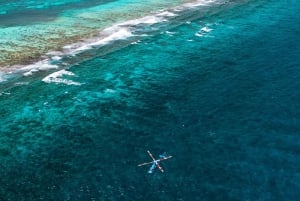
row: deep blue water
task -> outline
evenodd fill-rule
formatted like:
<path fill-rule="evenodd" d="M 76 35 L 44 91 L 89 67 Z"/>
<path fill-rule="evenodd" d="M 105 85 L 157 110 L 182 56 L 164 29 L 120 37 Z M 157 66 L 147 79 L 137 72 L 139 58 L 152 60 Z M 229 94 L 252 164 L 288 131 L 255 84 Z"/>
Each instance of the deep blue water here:
<path fill-rule="evenodd" d="M 0 200 L 70 200 L 74 201 L 99 200 L 186 200 L 213 201 L 297 201 L 300 196 L 300 60 L 299 16 L 300 4 L 297 0 L 278 0 L 274 1 L 251 1 L 247 3 L 221 7 L 205 14 L 196 9 L 179 17 L 151 35 L 142 39 L 137 44 L 122 45 L 116 41 L 115 50 L 103 55 L 106 47 L 92 50 L 88 54 L 68 59 L 85 60 L 65 68 L 77 76 L 65 77 L 83 85 L 69 85 L 41 82 L 47 72 L 40 72 L 32 78 L 25 77 L 1 86 L 0 107 L 0 159 Z M 137 167 L 138 163 L 150 161 L 146 150 L 150 150 L 156 156 L 165 151 L 174 157 L 162 163 L 166 173 L 147 174 L 148 167 Z"/>

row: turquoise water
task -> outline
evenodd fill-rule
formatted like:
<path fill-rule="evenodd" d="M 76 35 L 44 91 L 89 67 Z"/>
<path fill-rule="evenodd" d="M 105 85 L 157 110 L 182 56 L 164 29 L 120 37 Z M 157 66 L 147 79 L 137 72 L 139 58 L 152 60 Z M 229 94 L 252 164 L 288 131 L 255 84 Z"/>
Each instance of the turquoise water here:
<path fill-rule="evenodd" d="M 156 23 L 121 26 L 126 30 L 117 28 L 117 33 L 130 30 L 130 37 L 107 39 L 105 45 L 92 45 L 76 54 L 66 54 L 48 61 L 54 67 L 37 71 L 23 72 L 8 74 L 3 73 L 0 89 L 0 155 L 1 161 L 0 176 L 0 200 L 9 200 L 171 200 L 231 201 L 235 200 L 290 201 L 299 200 L 300 170 L 299 132 L 300 128 L 300 75 L 299 2 L 295 0 L 237 1 L 191 8 L 179 11 L 171 10 L 174 15 Z M 137 164 L 149 161 L 148 149 L 156 156 L 165 151 L 174 157 L 162 163 L 166 173 L 155 172 L 151 175 L 147 173 L 148 167 L 137 167 Z"/>
<path fill-rule="evenodd" d="M 118 23 L 128 20 L 132 20 L 158 11 L 163 9 L 167 9 L 193 0 L 167 0 L 163 1 L 155 0 L 145 0 L 142 4 L 137 0 L 120 0 L 116 1 L 110 0 L 98 0 L 94 1 L 80 0 L 73 0 L 67 1 L 63 0 L 47 1 L 38 1 L 19 1 L 21 2 L 10 1 L 0 2 L 0 40 L 1 44 L 0 49 L 1 53 L 0 58 L 0 67 L 14 67 L 14 65 L 29 64 L 34 62 L 43 58 L 50 52 L 57 51 L 61 51 L 62 47 L 78 41 L 97 36 L 106 28 Z"/>

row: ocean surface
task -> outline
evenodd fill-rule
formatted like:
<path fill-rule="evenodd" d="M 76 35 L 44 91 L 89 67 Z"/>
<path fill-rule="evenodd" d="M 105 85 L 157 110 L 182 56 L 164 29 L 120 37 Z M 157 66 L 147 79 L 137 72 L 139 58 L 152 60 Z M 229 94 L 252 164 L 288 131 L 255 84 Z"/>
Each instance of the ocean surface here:
<path fill-rule="evenodd" d="M 208 1 L 160 0 L 97 0 L 93 1 L 77 0 L 18 1 L 0 0 L 0 201 L 7 201 L 120 201 L 300 201 L 300 10 L 300 0 L 214 0 Z M 156 157 L 165 151 L 174 158 L 161 162 L 164 174 L 157 170 L 152 174 L 147 173 L 149 166 L 137 167 L 139 163 L 151 161 L 147 149 Z"/>

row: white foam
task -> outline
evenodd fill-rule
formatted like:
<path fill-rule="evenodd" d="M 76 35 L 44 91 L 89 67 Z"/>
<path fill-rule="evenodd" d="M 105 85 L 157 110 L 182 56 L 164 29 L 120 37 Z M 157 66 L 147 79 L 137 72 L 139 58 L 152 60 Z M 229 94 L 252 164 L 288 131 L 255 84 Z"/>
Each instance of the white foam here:
<path fill-rule="evenodd" d="M 215 0 L 199 0 L 194 2 L 188 3 L 183 4 L 184 7 L 192 7 L 205 6 L 210 4 L 211 3 L 215 2 Z"/>
<path fill-rule="evenodd" d="M 0 96 L 5 95 L 10 95 L 12 93 L 6 92 L 0 92 Z"/>
<path fill-rule="evenodd" d="M 177 11 L 182 11 L 188 8 L 188 9 L 191 8 L 202 6 L 208 6 L 210 4 L 215 2 L 215 0 L 197 0 L 197 1 L 186 3 L 183 4 L 179 6 L 177 6 L 172 10 Z"/>
<path fill-rule="evenodd" d="M 47 55 L 53 56 L 52 59 L 59 60 L 61 59 L 60 55 L 71 55 L 73 56 L 86 50 L 92 49 L 94 47 L 100 47 L 111 43 L 118 40 L 125 40 L 136 35 L 132 32 L 136 31 L 135 26 L 140 25 L 153 25 L 162 22 L 167 21 L 167 17 L 174 17 L 178 15 L 170 11 L 162 10 L 161 12 L 136 19 L 130 20 L 120 23 L 111 26 L 99 31 L 99 35 L 98 36 L 75 43 L 63 46 L 63 52 L 52 52 Z M 143 34 L 141 36 L 148 36 Z"/>
<path fill-rule="evenodd" d="M 60 56 L 52 56 L 51 59 L 52 60 L 58 61 L 62 59 L 62 57 Z"/>
<path fill-rule="evenodd" d="M 63 56 L 63 52 L 59 51 L 51 51 L 46 54 L 47 55 L 51 57 L 59 57 Z"/>
<path fill-rule="evenodd" d="M 201 27 L 200 31 L 196 32 L 195 35 L 195 36 L 200 37 L 201 37 L 212 31 L 213 29 L 210 28 L 206 26 L 202 28 Z"/>
<path fill-rule="evenodd" d="M 166 31 L 165 33 L 169 35 L 173 35 L 177 33 L 176 32 Z"/>
<path fill-rule="evenodd" d="M 105 28 L 104 33 L 107 32 L 110 34 L 108 36 L 96 42 L 91 44 L 92 45 L 100 45 L 107 44 L 113 41 L 118 40 L 123 40 L 132 36 L 134 35 L 128 30 L 130 29 L 124 28 L 120 28 L 112 27 L 110 28 L 106 29 Z"/>
<path fill-rule="evenodd" d="M 91 49 L 94 47 L 99 47 L 113 42 L 114 41 L 120 40 L 124 40 L 130 37 L 134 36 L 129 29 L 130 28 L 126 28 L 117 26 L 113 26 L 103 30 L 100 34 L 98 38 L 90 39 L 83 43 L 79 43 L 73 44 L 66 46 L 62 47 L 66 50 L 68 50 L 71 52 L 69 53 L 75 54 L 79 53 L 85 50 Z"/>
<path fill-rule="evenodd" d="M 55 72 L 49 75 L 42 79 L 43 82 L 50 83 L 60 83 L 68 85 L 81 85 L 81 83 L 72 81 L 73 80 L 69 80 L 62 78 L 64 75 L 73 76 L 75 76 L 75 74 L 69 71 L 65 70 L 62 70 Z"/>
<path fill-rule="evenodd" d="M 115 93 L 116 91 L 112 89 L 107 88 L 107 90 L 106 88 L 104 92 L 107 93 Z"/>
<path fill-rule="evenodd" d="M 158 13 L 157 15 L 153 15 L 147 16 L 137 19 L 127 21 L 123 23 L 118 24 L 121 26 L 133 26 L 141 24 L 145 24 L 150 25 L 157 24 L 157 23 L 165 21 L 166 19 L 161 16 L 160 17 Z"/>
<path fill-rule="evenodd" d="M 25 76 L 30 76 L 34 74 L 35 72 L 39 72 L 38 71 L 37 69 L 32 69 L 22 74 Z"/>
<path fill-rule="evenodd" d="M 49 59 L 46 59 L 39 61 L 33 64 L 28 65 L 21 68 L 20 71 L 25 73 L 22 74 L 25 76 L 29 76 L 38 71 L 43 70 L 55 69 L 59 67 L 56 65 L 50 64 L 50 60 Z"/>
<path fill-rule="evenodd" d="M 194 35 L 198 37 L 202 37 L 204 35 L 198 32 Z"/>
<path fill-rule="evenodd" d="M 132 44 L 137 44 L 141 42 L 142 41 L 138 40 L 131 43 Z"/>
<path fill-rule="evenodd" d="M 178 15 L 172 12 L 168 11 L 163 11 L 165 12 L 162 12 L 156 15 L 159 16 L 163 16 L 170 17 L 174 17 L 178 16 Z"/>
<path fill-rule="evenodd" d="M 125 40 L 131 37 L 137 36 L 134 32 L 139 28 L 138 25 L 144 25 L 148 26 L 167 21 L 171 18 L 178 16 L 179 12 L 192 8 L 190 7 L 205 6 L 217 1 L 213 0 L 195 0 L 197 1 L 187 3 L 165 10 L 161 10 L 157 12 L 147 16 L 136 19 L 126 21 L 126 22 L 116 24 L 103 30 L 99 30 L 99 34 L 93 38 L 85 39 L 75 43 L 64 46 L 61 51 L 52 51 L 47 53 L 43 58 L 48 58 L 24 67 L 16 66 L 15 72 L 21 73 L 25 76 L 29 76 L 34 74 L 36 72 L 42 70 L 55 69 L 59 67 L 51 63 L 51 61 L 57 61 L 61 60 L 65 56 L 73 56 L 78 54 L 86 50 L 91 49 L 95 47 L 100 47 L 111 43 L 118 40 Z M 59 77 L 48 77 L 49 81 L 45 77 L 46 82 L 50 81 L 53 82 L 58 82 L 68 84 L 78 84 L 78 83 L 66 80 Z M 206 33 L 212 31 L 208 27 L 204 27 L 198 32 L 195 35 L 199 37 Z M 7 80 L 0 73 L 0 82 Z M 138 37 L 146 36 L 146 34 L 139 34 Z M 172 32 L 166 32 L 167 34 L 172 35 Z M 187 24 L 191 23 L 190 21 L 186 21 Z"/>
<path fill-rule="evenodd" d="M 207 27 L 204 27 L 200 30 L 207 33 L 212 31 L 212 29 Z"/>
<path fill-rule="evenodd" d="M 99 31 L 99 35 L 93 38 L 88 39 L 77 43 L 67 45 L 63 47 L 64 53 L 66 55 L 75 55 L 86 50 L 92 49 L 94 47 L 100 47 L 111 43 L 118 40 L 124 40 L 137 35 L 133 34 L 133 33 L 135 29 L 134 26 L 141 25 L 145 24 L 150 25 L 156 24 L 167 20 L 166 19 L 165 17 L 172 17 L 177 15 L 171 12 L 165 11 L 164 12 L 153 15 L 151 15 L 136 19 L 126 21 L 126 22 L 116 24 L 103 30 Z"/>

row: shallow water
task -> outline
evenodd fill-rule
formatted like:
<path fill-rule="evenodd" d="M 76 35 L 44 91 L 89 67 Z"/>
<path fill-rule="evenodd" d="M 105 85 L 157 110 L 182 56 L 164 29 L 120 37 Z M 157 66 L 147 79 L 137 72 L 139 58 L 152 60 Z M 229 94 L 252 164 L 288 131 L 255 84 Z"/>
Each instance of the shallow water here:
<path fill-rule="evenodd" d="M 9 77 L 1 84 L 0 99 L 0 132 L 1 182 L 0 196 L 2 200 L 191 200 L 244 200 L 268 200 L 289 201 L 298 199 L 300 182 L 299 172 L 300 168 L 299 132 L 300 128 L 300 91 L 299 56 L 300 48 L 298 15 L 300 6 L 298 1 L 242 1 L 210 8 L 196 7 L 164 22 L 140 27 L 133 32 L 140 35 L 122 40 L 117 40 L 101 47 L 96 47 L 73 56 L 66 56 L 52 65 L 57 65 L 58 69 L 41 70 L 26 76 L 21 75 Z M 166 173 L 156 171 L 153 175 L 147 174 L 148 167 L 139 167 L 135 165 L 150 160 L 145 150 L 151 150 L 156 157 L 165 150 L 175 157 L 162 163 Z"/>
<path fill-rule="evenodd" d="M 1 8 L 0 13 L 0 40 L 1 44 L 0 49 L 1 53 L 0 58 L 0 67 L 9 67 L 20 64 L 27 64 L 40 59 L 44 55 L 52 51 L 59 51 L 65 45 L 96 35 L 104 29 L 118 23 L 144 16 L 161 9 L 164 9 L 187 2 L 187 0 L 165 1 L 151 0 L 143 1 L 143 4 L 135 0 L 120 0 L 116 1 L 110 0 L 98 0 L 93 2 L 82 0 L 73 0 L 67 1 L 58 0 L 56 1 L 28 1 L 16 2 L 0 3 Z"/>

